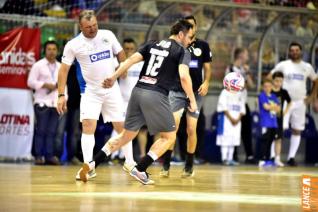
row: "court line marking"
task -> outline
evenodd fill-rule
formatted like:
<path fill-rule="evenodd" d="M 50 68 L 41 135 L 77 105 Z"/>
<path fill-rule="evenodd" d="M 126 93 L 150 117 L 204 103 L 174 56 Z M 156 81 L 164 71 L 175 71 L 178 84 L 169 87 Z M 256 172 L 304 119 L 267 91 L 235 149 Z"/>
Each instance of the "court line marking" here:
<path fill-rule="evenodd" d="M 86 197 L 109 198 L 129 199 L 142 200 L 156 200 L 175 201 L 198 202 L 207 202 L 213 203 L 218 202 L 235 203 L 250 204 L 279 205 L 283 205 L 300 206 L 300 197 L 294 196 L 286 196 L 268 195 L 246 194 L 237 194 L 215 193 L 188 192 L 183 192 L 174 191 L 170 192 L 50 192 L 28 193 L 24 193 L 24 195 L 39 196 L 50 196 L 73 197 Z"/>

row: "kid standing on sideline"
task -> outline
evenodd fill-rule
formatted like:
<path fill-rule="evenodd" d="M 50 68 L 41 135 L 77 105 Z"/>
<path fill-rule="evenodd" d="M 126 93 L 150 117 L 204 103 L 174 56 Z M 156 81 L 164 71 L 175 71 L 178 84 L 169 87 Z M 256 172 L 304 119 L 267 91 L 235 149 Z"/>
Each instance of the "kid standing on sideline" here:
<path fill-rule="evenodd" d="M 276 166 L 283 167 L 284 165 L 280 159 L 281 148 L 281 144 L 283 136 L 283 118 L 289 109 L 291 104 L 291 99 L 287 91 L 288 90 L 283 89 L 282 86 L 284 78 L 283 72 L 277 71 L 272 76 L 273 81 L 272 82 L 273 84 L 272 93 L 275 94 L 278 99 L 279 104 L 281 108 L 280 112 L 277 113 L 278 134 L 278 136 L 274 143 L 272 143 L 271 148 L 271 158 L 275 157 L 274 161 Z M 283 109 L 284 107 L 284 103 L 287 102 L 287 105 L 285 109 Z"/>
<path fill-rule="evenodd" d="M 261 152 L 259 164 L 259 167 L 267 166 L 268 165 L 272 165 L 272 162 L 268 159 L 270 159 L 270 151 L 272 142 L 277 139 L 278 126 L 277 121 L 277 115 L 280 111 L 280 108 L 278 100 L 275 94 L 271 93 L 272 89 L 272 83 L 270 79 L 265 79 L 263 83 L 263 91 L 259 95 L 258 99 L 259 103 L 260 121 L 260 125 L 262 129 L 261 142 Z"/>
<path fill-rule="evenodd" d="M 217 108 L 218 116 L 217 141 L 217 145 L 221 147 L 222 161 L 224 165 L 238 165 L 238 162 L 233 160 L 234 147 L 240 145 L 241 135 L 241 119 L 245 112 L 245 102 L 242 96 L 242 92 L 231 93 L 224 88 L 219 97 Z"/>

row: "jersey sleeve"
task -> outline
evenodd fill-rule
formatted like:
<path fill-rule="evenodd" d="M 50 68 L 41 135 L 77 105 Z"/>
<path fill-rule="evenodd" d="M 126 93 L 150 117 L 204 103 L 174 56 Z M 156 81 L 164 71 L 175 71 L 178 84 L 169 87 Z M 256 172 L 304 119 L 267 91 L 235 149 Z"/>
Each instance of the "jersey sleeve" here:
<path fill-rule="evenodd" d="M 258 97 L 258 100 L 259 108 L 263 108 L 264 110 L 263 106 L 264 108 L 263 104 L 266 103 L 267 103 L 266 97 L 265 94 L 264 96 L 262 92 Z"/>
<path fill-rule="evenodd" d="M 183 48 L 183 52 L 182 52 L 179 62 L 179 66 L 180 64 L 184 64 L 188 66 L 189 66 L 189 64 L 191 60 L 191 55 L 189 51 L 185 48 Z"/>
<path fill-rule="evenodd" d="M 315 81 L 318 77 L 317 73 L 315 73 L 314 68 L 313 69 L 312 65 L 308 64 L 309 75 L 308 76 L 310 80 Z"/>
<path fill-rule="evenodd" d="M 226 98 L 225 91 L 223 90 L 220 95 L 218 101 L 217 108 L 217 112 L 222 112 L 227 110 L 226 105 L 227 105 L 226 100 Z"/>
<path fill-rule="evenodd" d="M 113 32 L 111 32 L 112 42 L 112 49 L 114 54 L 117 55 L 120 51 L 124 50 L 123 49 L 121 45 L 116 37 Z"/>
<path fill-rule="evenodd" d="M 75 55 L 71 47 L 71 43 L 69 42 L 65 45 L 62 58 L 62 63 L 63 63 L 70 66 L 71 64 L 72 66 L 72 64 L 75 59 Z"/>
<path fill-rule="evenodd" d="M 291 99 L 289 93 L 288 94 L 287 90 L 283 89 L 282 92 L 283 90 L 284 100 L 288 101 L 286 102 L 289 103 L 291 102 Z"/>
<path fill-rule="evenodd" d="M 149 42 L 147 42 L 140 46 L 139 50 L 138 48 L 138 52 L 144 57 L 142 58 L 146 58 L 146 57 L 149 53 L 149 46 L 152 44 Z"/>
<path fill-rule="evenodd" d="M 203 42 L 203 63 L 213 62 L 212 61 L 212 52 L 207 42 Z"/>
<path fill-rule="evenodd" d="M 270 72 L 272 74 L 278 71 L 279 71 L 283 72 L 282 65 L 283 67 L 283 62 L 281 62 L 277 64 L 276 65 Z"/>

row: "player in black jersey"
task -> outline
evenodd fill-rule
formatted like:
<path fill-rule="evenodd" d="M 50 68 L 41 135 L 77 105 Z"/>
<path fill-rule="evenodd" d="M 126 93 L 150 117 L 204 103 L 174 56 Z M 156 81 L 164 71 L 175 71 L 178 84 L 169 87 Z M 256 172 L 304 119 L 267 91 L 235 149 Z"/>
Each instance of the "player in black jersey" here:
<path fill-rule="evenodd" d="M 103 87 L 108 88 L 112 87 L 116 79 L 125 72 L 128 68 L 134 64 L 144 60 L 144 64 L 138 81 L 132 92 L 128 105 L 124 129 L 119 135 L 110 139 L 94 158 L 90 163 L 84 163 L 80 176 L 83 182 L 87 182 L 88 172 L 93 169 L 112 153 L 136 137 L 140 128 L 146 124 L 150 134 L 160 133 L 160 138 L 154 143 L 146 156 L 130 171 L 130 175 L 139 181 L 144 184 L 153 184 L 154 182 L 149 179 L 146 169 L 171 146 L 175 139 L 176 135 L 176 128 L 175 123 L 168 99 L 168 94 L 179 75 L 182 87 L 190 100 L 189 109 L 192 113 L 198 109 L 192 89 L 192 84 L 189 71 L 190 54 L 185 47 L 190 44 L 194 34 L 192 24 L 184 20 L 181 20 L 172 26 L 169 39 L 166 39 L 159 42 L 149 42 L 144 45 L 135 53 L 124 62 L 120 64 L 120 67 L 109 77 L 104 80 Z"/>
<path fill-rule="evenodd" d="M 188 138 L 187 141 L 187 150 L 185 166 L 181 177 L 189 177 L 194 175 L 193 168 L 193 159 L 197 144 L 197 135 L 196 131 L 199 114 L 201 108 L 203 103 L 201 97 L 206 95 L 208 91 L 209 83 L 211 75 L 211 70 L 212 54 L 208 43 L 195 37 L 191 44 L 188 48 L 191 54 L 190 69 L 190 74 L 192 82 L 192 86 L 196 99 L 198 110 L 194 112 L 188 110 L 186 115 L 187 131 Z M 169 94 L 169 98 L 173 113 L 176 123 L 177 129 L 180 123 L 180 120 L 184 111 L 187 107 L 187 96 L 184 92 L 181 85 L 180 80 L 174 86 Z M 165 177 L 169 177 L 169 171 L 172 152 L 174 147 L 174 143 L 165 154 L 164 159 L 163 168 L 160 173 L 160 176 Z M 184 18 L 186 20 L 194 26 L 195 33 L 197 28 L 196 23 L 196 19 L 192 16 L 188 16 Z M 202 70 L 204 70 L 204 79 L 203 76 Z"/>
<path fill-rule="evenodd" d="M 281 145 L 281 144 L 283 136 L 283 120 L 284 116 L 287 112 L 289 109 L 291 105 L 291 99 L 287 91 L 288 90 L 283 89 L 282 87 L 284 76 L 282 72 L 278 71 L 272 75 L 273 86 L 272 91 L 276 96 L 280 104 L 281 111 L 280 112 L 277 116 L 278 132 L 278 136 L 276 140 L 272 144 L 272 148 L 271 155 L 273 156 L 275 155 L 274 161 L 276 165 L 281 167 L 285 165 L 280 161 Z M 287 102 L 287 106 L 284 110 L 284 103 Z"/>

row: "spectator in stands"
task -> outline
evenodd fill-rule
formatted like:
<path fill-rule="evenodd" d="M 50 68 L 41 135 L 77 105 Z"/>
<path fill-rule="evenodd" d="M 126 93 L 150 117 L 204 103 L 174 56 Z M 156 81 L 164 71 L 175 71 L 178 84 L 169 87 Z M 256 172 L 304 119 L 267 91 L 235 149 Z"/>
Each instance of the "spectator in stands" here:
<path fill-rule="evenodd" d="M 278 130 L 277 119 L 277 115 L 280 111 L 280 108 L 278 100 L 275 94 L 271 93 L 272 89 L 272 83 L 270 79 L 265 79 L 263 83 L 263 91 L 259 95 L 258 99 L 259 105 L 260 121 L 260 125 L 262 129 L 261 142 L 261 152 L 259 164 L 259 167 L 268 166 L 273 165 L 272 161 L 270 161 L 270 154 L 271 146 L 272 142 L 278 138 L 277 135 Z"/>
<path fill-rule="evenodd" d="M 34 95 L 34 107 L 36 120 L 35 125 L 34 143 L 35 155 L 35 164 L 40 165 L 44 164 L 59 165 L 59 160 L 54 155 L 54 141 L 59 117 L 55 108 L 57 105 L 57 82 L 58 70 L 61 64 L 56 59 L 58 52 L 58 44 L 54 41 L 47 41 L 44 45 L 45 58 L 41 59 L 32 66 L 27 82 L 29 87 L 35 90 Z"/>
<path fill-rule="evenodd" d="M 254 84 L 248 64 L 249 56 L 247 49 L 243 48 L 236 48 L 234 51 L 234 62 L 227 68 L 226 73 L 231 72 L 235 72 L 239 73 L 244 77 L 245 81 L 245 88 L 242 92 L 242 97 L 245 103 L 245 114 L 242 118 L 241 120 L 242 124 L 241 131 L 241 135 L 246 155 L 246 159 L 245 162 L 248 163 L 255 163 L 253 152 L 252 144 L 251 125 L 251 116 L 249 107 L 247 103 L 247 89 L 249 88 L 253 88 Z"/>

